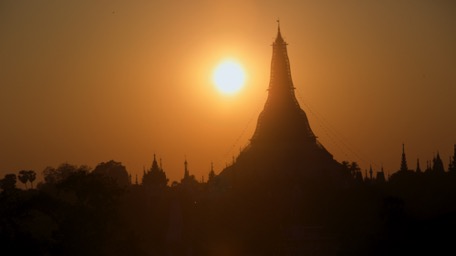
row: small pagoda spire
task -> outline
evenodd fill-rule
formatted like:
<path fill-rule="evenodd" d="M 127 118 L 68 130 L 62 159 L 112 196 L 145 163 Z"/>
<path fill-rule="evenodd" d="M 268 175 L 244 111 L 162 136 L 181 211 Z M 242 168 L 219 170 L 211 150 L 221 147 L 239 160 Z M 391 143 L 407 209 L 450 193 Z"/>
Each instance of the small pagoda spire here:
<path fill-rule="evenodd" d="M 401 164 L 400 171 L 408 171 L 407 163 L 406 159 L 405 150 L 405 146 L 403 142 L 402 147 L 402 155 Z"/>
<path fill-rule="evenodd" d="M 185 179 L 189 178 L 188 163 L 185 157 L 184 166 L 184 179 Z"/>
<path fill-rule="evenodd" d="M 419 158 L 417 158 L 417 164 L 416 171 L 417 173 L 421 173 L 422 172 L 420 166 Z"/>
<path fill-rule="evenodd" d="M 433 171 L 441 173 L 444 172 L 443 162 L 440 157 L 439 152 L 440 151 L 437 151 L 437 155 L 436 156 L 433 160 L 433 165 L 432 167 Z"/>
<path fill-rule="evenodd" d="M 156 157 L 156 156 L 154 153 L 153 160 L 151 168 L 150 172 L 151 171 L 155 171 L 153 172 L 157 171 L 160 171 L 160 169 L 157 162 Z"/>
<path fill-rule="evenodd" d="M 214 169 L 213 162 L 211 162 L 211 167 L 208 177 L 208 182 L 212 181 L 214 179 L 215 175 Z"/>

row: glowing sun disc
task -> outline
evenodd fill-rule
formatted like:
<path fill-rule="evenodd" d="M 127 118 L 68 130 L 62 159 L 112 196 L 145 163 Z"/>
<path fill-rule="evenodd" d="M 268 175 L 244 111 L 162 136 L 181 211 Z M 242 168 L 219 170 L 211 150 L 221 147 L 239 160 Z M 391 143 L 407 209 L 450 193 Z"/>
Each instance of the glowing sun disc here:
<path fill-rule="evenodd" d="M 215 69 L 213 75 L 213 81 L 215 85 L 219 91 L 225 94 L 233 94 L 237 92 L 241 89 L 244 84 L 245 80 L 245 74 L 242 66 L 238 63 L 232 60 L 227 60 L 220 63 Z"/>

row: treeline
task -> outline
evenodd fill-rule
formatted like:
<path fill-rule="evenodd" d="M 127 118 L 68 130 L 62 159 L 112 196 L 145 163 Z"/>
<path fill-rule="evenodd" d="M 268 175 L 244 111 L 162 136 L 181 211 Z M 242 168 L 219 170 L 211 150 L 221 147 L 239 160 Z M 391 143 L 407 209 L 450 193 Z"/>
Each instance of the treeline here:
<path fill-rule="evenodd" d="M 187 173 L 181 181 L 169 185 L 165 174 L 155 161 L 151 168 L 145 171 L 141 180 L 132 182 L 124 166 L 120 162 L 109 161 L 92 168 L 67 164 L 46 168 L 43 172 L 44 181 L 34 187 L 32 184 L 36 175 L 29 171 L 6 175 L 1 181 L 0 206 L 0 247 L 3 255 L 308 255 L 433 255 L 454 254 L 456 250 L 453 246 L 456 234 L 456 172 L 400 172 L 384 182 L 375 182 L 368 179 L 360 180 L 356 163 L 342 165 L 340 172 L 351 178 L 336 184 L 323 175 L 306 181 L 280 175 L 272 179 L 261 179 L 244 186 L 229 185 L 212 171 L 209 180 L 203 184 Z M 16 188 L 17 182 L 25 183 L 29 189 L 23 190 Z"/>
<path fill-rule="evenodd" d="M 86 166 L 78 166 L 67 164 L 63 164 L 56 168 L 49 167 L 43 171 L 44 181 L 38 185 L 36 189 L 20 190 L 15 187 L 16 179 L 14 174 L 8 174 L 1 180 L 0 209 L 0 236 L 1 250 L 6 253 L 1 255 L 157 255 L 157 250 L 163 252 L 162 236 L 167 225 L 168 208 L 160 200 L 154 201 L 152 197 L 143 192 L 141 187 L 131 186 L 124 166 L 117 162 L 111 161 L 106 163 L 102 163 L 92 170 Z M 18 176 L 22 183 L 21 171 Z"/>
<path fill-rule="evenodd" d="M 213 195 L 210 191 L 215 175 L 212 170 L 208 184 L 198 182 L 193 175 L 188 174 L 180 181 L 169 185 L 165 174 L 154 158 L 153 166 L 145 172 L 140 181 L 136 178 L 133 183 L 126 169 L 120 162 L 112 161 L 101 163 L 94 168 L 64 163 L 57 167 L 47 167 L 43 172 L 43 180 L 34 189 L 32 185 L 37 173 L 28 170 L 6 175 L 0 181 L 0 247 L 4 255 L 174 255 L 194 254 L 195 244 L 201 241 L 201 232 L 204 228 L 200 218 L 205 216 L 200 206 L 205 200 Z M 25 190 L 17 188 L 20 182 L 27 186 Z"/>

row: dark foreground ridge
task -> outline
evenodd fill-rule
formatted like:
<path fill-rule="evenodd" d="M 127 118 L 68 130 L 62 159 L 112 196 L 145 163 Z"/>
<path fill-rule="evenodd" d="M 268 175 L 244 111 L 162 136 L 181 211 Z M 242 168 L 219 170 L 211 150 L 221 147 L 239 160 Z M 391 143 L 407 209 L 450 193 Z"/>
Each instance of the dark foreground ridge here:
<path fill-rule="evenodd" d="M 307 117 L 295 97 L 286 45 L 279 28 L 273 51 L 268 99 L 259 117 L 256 130 L 249 144 L 240 154 L 235 161 L 217 176 L 211 167 L 207 182 L 198 182 L 191 173 L 185 160 L 182 181 L 169 184 L 161 163 L 154 157 L 150 168 L 145 169 L 141 180 L 131 177 L 121 162 L 111 161 L 100 163 L 94 168 L 64 164 L 57 167 L 48 167 L 43 172 L 44 180 L 34 187 L 36 173 L 29 169 L 6 175 L 0 182 L 0 255 L 145 255 L 193 255 L 197 256 L 241 255 L 456 255 L 456 144 L 447 171 L 439 154 L 422 171 L 418 160 L 416 170 L 409 170 L 404 146 L 399 170 L 389 177 L 381 170 L 375 172 L 371 169 L 363 176 L 356 162 L 337 162 L 319 142 L 310 127 Z M 17 180 L 21 182 L 26 190 L 17 188 Z"/>

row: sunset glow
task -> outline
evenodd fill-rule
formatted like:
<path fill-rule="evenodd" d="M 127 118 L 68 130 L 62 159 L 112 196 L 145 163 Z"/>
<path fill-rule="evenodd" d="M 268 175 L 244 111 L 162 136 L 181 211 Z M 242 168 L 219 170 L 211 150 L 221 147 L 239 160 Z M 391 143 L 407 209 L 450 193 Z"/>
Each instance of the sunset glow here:
<path fill-rule="evenodd" d="M 151 166 L 154 152 L 161 159 L 170 182 L 182 180 L 184 155 L 189 163 L 189 168 L 199 180 L 206 178 L 212 161 L 217 174 L 247 145 L 255 129 L 257 118 L 266 100 L 269 85 L 272 47 L 277 31 L 276 19 L 280 18 L 281 34 L 287 43 L 293 82 L 297 99 L 308 115 L 310 125 L 318 138 L 338 161 L 357 161 L 362 169 L 383 167 L 392 174 L 397 170 L 402 143 L 406 144 L 412 163 L 419 157 L 423 166 L 438 150 L 446 166 L 456 141 L 454 111 L 456 52 L 456 36 L 455 1 L 350 1 L 350 5 L 342 1 L 247 1 L 43 1 L 2 1 L 0 9 L 0 56 L 0 146 L 0 176 L 28 168 L 37 172 L 37 181 L 41 179 L 44 168 L 66 162 L 94 167 L 102 161 L 116 160 L 123 163 L 134 179 L 137 174 L 141 182 L 143 167 Z M 233 76 L 221 65 L 230 59 L 238 74 Z"/>

